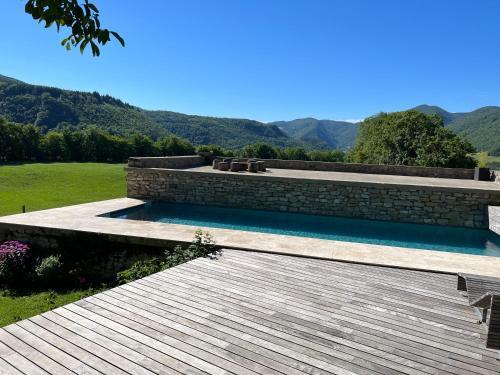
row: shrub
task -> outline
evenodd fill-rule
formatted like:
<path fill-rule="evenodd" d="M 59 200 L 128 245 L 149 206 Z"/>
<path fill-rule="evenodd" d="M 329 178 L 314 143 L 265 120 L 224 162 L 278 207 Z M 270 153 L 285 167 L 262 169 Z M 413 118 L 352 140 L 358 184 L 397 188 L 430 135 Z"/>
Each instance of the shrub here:
<path fill-rule="evenodd" d="M 162 265 L 164 269 L 178 265 L 199 257 L 204 257 L 216 252 L 217 248 L 214 240 L 209 232 L 204 232 L 201 230 L 196 230 L 193 242 L 185 249 L 179 245 L 174 248 L 173 251 L 169 251 L 165 252 L 165 260 Z"/>
<path fill-rule="evenodd" d="M 253 158 L 272 159 L 276 158 L 276 150 L 271 146 L 262 142 L 258 142 L 253 144 L 249 144 L 243 147 L 242 152 L 242 157 L 247 158 Z"/>
<path fill-rule="evenodd" d="M 197 146 L 196 151 L 201 152 L 211 152 L 216 156 L 222 156 L 231 157 L 235 156 L 234 152 L 231 150 L 226 149 L 216 145 L 199 145 L 201 146 Z"/>
<path fill-rule="evenodd" d="M 148 260 L 142 260 L 135 263 L 128 269 L 118 272 L 116 279 L 119 284 L 124 284 L 150 275 L 160 271 L 186 262 L 199 257 L 207 256 L 216 252 L 217 248 L 214 240 L 210 233 L 197 230 L 192 243 L 185 248 L 179 245 L 172 250 L 166 250 L 164 258 L 155 258 Z"/>
<path fill-rule="evenodd" d="M 149 260 L 142 260 L 135 263 L 129 268 L 125 270 L 118 272 L 116 277 L 118 284 L 124 284 L 135 280 L 141 278 L 145 277 L 162 270 L 162 260 L 158 258 L 154 258 Z"/>
<path fill-rule="evenodd" d="M 488 166 L 488 152 L 484 152 L 484 151 L 477 154 L 477 166 L 480 168 L 487 168 Z"/>
<path fill-rule="evenodd" d="M 29 250 L 29 246 L 19 241 L 7 241 L 0 245 L 0 282 L 8 283 L 26 282 L 26 275 L 28 274 Z"/>
<path fill-rule="evenodd" d="M 63 273 L 63 266 L 60 255 L 50 255 L 49 257 L 43 258 L 35 268 L 35 274 L 43 284 L 48 285 L 53 285 L 57 282 L 61 280 Z"/>

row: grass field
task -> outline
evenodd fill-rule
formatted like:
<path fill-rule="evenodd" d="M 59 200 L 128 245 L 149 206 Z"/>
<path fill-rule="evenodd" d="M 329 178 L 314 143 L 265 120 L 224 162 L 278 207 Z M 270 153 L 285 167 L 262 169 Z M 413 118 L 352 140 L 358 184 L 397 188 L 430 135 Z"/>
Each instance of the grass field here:
<path fill-rule="evenodd" d="M 52 291 L 47 291 L 24 295 L 12 295 L 6 290 L 0 291 L 0 327 L 10 324 L 15 322 L 47 311 L 52 309 L 81 299 L 100 291 L 93 289 L 86 289 L 77 291 L 63 292 L 59 293 Z"/>
<path fill-rule="evenodd" d="M 488 156 L 488 166 L 492 169 L 496 170 L 500 170 L 500 156 Z"/>
<path fill-rule="evenodd" d="M 34 163 L 35 164 L 0 165 L 0 216 L 20 213 L 24 204 L 28 212 L 32 211 L 126 196 L 124 164 L 72 163 Z M 64 291 L 56 292 L 47 291 L 27 292 L 23 294 L 12 294 L 7 290 L 0 290 L 0 327 L 83 298 L 95 292 L 91 290 Z"/>
<path fill-rule="evenodd" d="M 35 164 L 0 165 L 0 216 L 18 213 L 22 212 L 22 206 L 25 205 L 28 212 L 38 210 L 121 197 L 126 195 L 124 164 L 78 163 L 34 163 Z"/>

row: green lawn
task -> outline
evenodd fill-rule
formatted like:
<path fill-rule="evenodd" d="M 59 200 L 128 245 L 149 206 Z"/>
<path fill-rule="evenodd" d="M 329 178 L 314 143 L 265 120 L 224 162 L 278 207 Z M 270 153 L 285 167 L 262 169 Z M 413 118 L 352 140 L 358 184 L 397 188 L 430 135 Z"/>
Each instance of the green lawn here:
<path fill-rule="evenodd" d="M 59 293 L 48 291 L 40 292 L 21 296 L 15 295 L 10 295 L 9 291 L 4 290 L 0 290 L 0 327 L 4 326 L 29 317 L 40 314 L 52 309 L 78 300 L 101 291 L 102 290 L 89 289 Z"/>
<path fill-rule="evenodd" d="M 24 204 L 28 212 L 32 211 L 126 196 L 126 189 L 124 164 L 78 163 L 34 163 L 32 164 L 0 165 L 0 216 L 20 213 Z M 63 291 L 55 293 L 49 291 L 30 293 L 23 295 L 11 294 L 6 290 L 0 290 L 0 327 L 80 299 L 96 291 L 91 290 Z"/>
<path fill-rule="evenodd" d="M 489 155 L 488 158 L 488 167 L 495 170 L 500 170 L 500 156 L 493 156 Z"/>
<path fill-rule="evenodd" d="M 24 204 L 27 211 L 32 211 L 114 198 L 126 196 L 126 188 L 124 164 L 84 163 L 32 163 L 34 164 L 0 165 L 0 216 L 20 213 Z"/>

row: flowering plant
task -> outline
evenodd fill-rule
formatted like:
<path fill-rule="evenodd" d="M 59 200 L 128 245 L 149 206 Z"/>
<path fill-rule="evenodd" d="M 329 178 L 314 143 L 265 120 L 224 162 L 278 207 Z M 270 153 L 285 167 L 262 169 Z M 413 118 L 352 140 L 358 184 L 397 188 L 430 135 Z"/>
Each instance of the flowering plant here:
<path fill-rule="evenodd" d="M 18 277 L 24 277 L 27 267 L 29 252 L 29 246 L 19 241 L 6 241 L 0 245 L 0 280 L 6 281 L 10 281 Z"/>

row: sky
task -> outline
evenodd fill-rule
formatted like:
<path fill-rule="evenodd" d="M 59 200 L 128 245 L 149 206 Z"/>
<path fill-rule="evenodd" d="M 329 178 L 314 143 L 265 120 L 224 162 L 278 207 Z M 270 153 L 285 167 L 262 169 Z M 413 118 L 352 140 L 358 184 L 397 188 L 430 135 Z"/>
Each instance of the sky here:
<path fill-rule="evenodd" d="M 309 117 L 344 120 L 358 120 L 382 111 L 404 110 L 420 104 L 438 105 L 452 112 L 470 111 L 485 105 L 500 105 L 500 0 L 300 0 L 93 0 L 100 10 L 102 25 L 121 34 L 126 41 L 125 49 L 115 41 L 101 48 L 101 57 L 91 57 L 90 50 L 81 55 L 77 49 L 69 52 L 59 45 L 67 30 L 45 29 L 24 12 L 24 0 L 0 0 L 0 73 L 30 83 L 83 91 L 95 91 L 113 96 L 146 109 L 162 109 L 191 114 L 257 119 L 264 122 Z"/>

